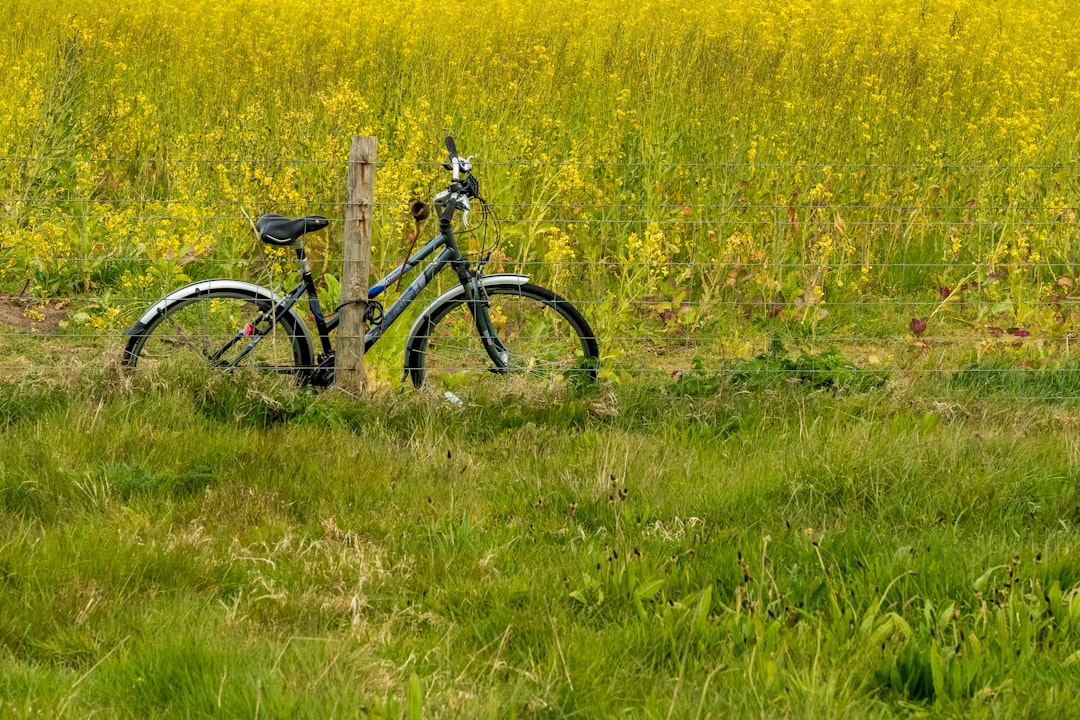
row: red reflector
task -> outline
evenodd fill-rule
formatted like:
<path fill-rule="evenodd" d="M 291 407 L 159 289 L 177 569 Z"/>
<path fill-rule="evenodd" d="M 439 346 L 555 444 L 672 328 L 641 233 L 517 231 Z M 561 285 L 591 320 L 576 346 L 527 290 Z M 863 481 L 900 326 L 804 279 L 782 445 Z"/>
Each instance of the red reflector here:
<path fill-rule="evenodd" d="M 253 336 L 255 331 L 254 325 L 251 323 L 249 323 L 244 326 L 243 334 L 248 337 Z"/>

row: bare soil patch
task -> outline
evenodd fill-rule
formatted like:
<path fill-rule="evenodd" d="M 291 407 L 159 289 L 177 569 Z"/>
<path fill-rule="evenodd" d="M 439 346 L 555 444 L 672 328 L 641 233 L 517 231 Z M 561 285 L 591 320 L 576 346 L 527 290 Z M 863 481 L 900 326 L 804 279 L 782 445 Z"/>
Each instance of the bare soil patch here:
<path fill-rule="evenodd" d="M 26 332 L 37 332 L 46 333 L 56 330 L 67 316 L 67 302 L 63 301 L 52 303 L 33 298 L 18 296 L 0 296 L 0 327 Z"/>

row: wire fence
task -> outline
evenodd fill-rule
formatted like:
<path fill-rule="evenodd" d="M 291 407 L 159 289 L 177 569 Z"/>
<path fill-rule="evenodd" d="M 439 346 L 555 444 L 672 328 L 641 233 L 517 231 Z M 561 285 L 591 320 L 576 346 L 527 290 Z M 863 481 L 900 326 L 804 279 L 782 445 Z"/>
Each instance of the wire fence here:
<path fill-rule="evenodd" d="M 926 378 L 952 386 L 1024 397 L 1068 399 L 1080 396 L 1080 365 L 1073 360 L 1080 329 L 1080 195 L 1074 179 L 1080 165 L 791 163 L 544 162 L 502 160 L 475 164 L 493 214 L 460 233 L 461 248 L 490 272 L 524 273 L 568 298 L 581 309 L 597 333 L 607 377 L 658 376 L 689 391 L 692 379 L 720 377 L 752 387 L 761 376 L 828 385 L 853 377 L 887 383 Z M 324 215 L 332 221 L 327 231 L 309 237 L 308 246 L 325 304 L 333 308 L 341 258 L 344 163 L 305 159 L 0 157 L 0 290 L 0 371 L 15 373 L 84 364 L 120 346 L 124 330 L 164 293 L 189 281 L 218 277 L 242 279 L 281 291 L 295 282 L 295 269 L 287 254 L 263 247 L 252 236 L 249 218 L 263 212 Z M 402 262 L 412 224 L 405 208 L 413 195 L 430 197 L 447 182 L 441 162 L 379 162 L 374 212 L 373 281 Z M 401 361 L 400 337 L 391 332 L 372 352 L 387 367 Z M 451 286 L 450 273 L 442 275 L 427 298 Z"/>

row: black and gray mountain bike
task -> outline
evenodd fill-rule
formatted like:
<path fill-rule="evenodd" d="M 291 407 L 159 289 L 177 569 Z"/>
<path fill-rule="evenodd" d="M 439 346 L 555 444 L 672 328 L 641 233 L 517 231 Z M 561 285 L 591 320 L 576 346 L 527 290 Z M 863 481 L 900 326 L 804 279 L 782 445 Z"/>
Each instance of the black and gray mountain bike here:
<path fill-rule="evenodd" d="M 556 382 L 571 378 L 596 379 L 599 354 L 597 341 L 585 317 L 568 301 L 520 274 L 483 274 L 483 267 L 492 254 L 481 256 L 474 266 L 459 249 L 452 225 L 459 210 L 467 226 L 472 200 L 480 203 L 486 219 L 489 206 L 481 197 L 470 159 L 458 155 L 453 138 L 446 138 L 452 183 L 435 197 L 440 232 L 369 290 L 365 351 L 376 343 L 438 273 L 450 266 L 460 282 L 433 300 L 415 319 L 405 342 L 403 377 L 418 387 L 468 376 L 518 376 Z M 187 355 L 189 360 L 221 369 L 253 368 L 295 374 L 301 383 L 325 387 L 334 381 L 334 352 L 330 334 L 340 325 L 338 311 L 325 318 L 304 248 L 305 234 L 325 228 L 329 220 L 320 216 L 292 218 L 265 214 L 254 223 L 261 242 L 294 249 L 300 269 L 300 283 L 285 295 L 252 283 L 229 279 L 198 280 L 172 292 L 151 306 L 128 331 L 123 364 L 130 368 L 163 367 Z M 389 307 L 384 309 L 376 298 L 431 255 L 433 259 Z M 305 296 L 318 333 L 318 349 L 295 306 Z M 422 202 L 414 210 L 414 217 L 425 213 Z"/>

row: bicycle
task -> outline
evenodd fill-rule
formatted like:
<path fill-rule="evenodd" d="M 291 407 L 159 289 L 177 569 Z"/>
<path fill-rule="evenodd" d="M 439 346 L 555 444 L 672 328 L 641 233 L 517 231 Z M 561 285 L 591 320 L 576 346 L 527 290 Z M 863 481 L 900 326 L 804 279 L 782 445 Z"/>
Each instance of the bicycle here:
<path fill-rule="evenodd" d="M 599 346 L 590 325 L 573 304 L 547 288 L 531 283 L 528 275 L 506 273 L 485 275 L 482 270 L 491 257 L 490 250 L 473 265 L 459 248 L 453 226 L 459 209 L 466 228 L 472 199 L 481 203 L 486 221 L 489 205 L 480 195 L 478 181 L 472 170 L 472 159 L 459 156 L 452 136 L 445 141 L 450 160 L 443 165 L 453 174 L 449 186 L 434 197 L 440 232 L 369 289 L 365 319 L 370 325 L 363 342 L 366 353 L 440 272 L 450 266 L 460 282 L 428 304 L 415 319 L 405 341 L 403 382 L 410 378 L 416 388 L 435 382 L 451 383 L 451 377 L 481 373 L 485 375 L 519 375 L 557 381 L 571 377 L 595 381 L 599 363 Z M 250 368 L 293 374 L 303 384 L 324 387 L 334 382 L 334 350 L 330 335 L 339 326 L 341 306 L 328 318 L 323 313 L 304 246 L 304 236 L 328 226 L 327 218 L 314 215 L 296 218 L 268 213 L 254 223 L 258 238 L 269 245 L 294 249 L 301 281 L 283 296 L 255 283 L 229 279 L 198 280 L 175 290 L 156 302 L 123 334 L 128 338 L 121 364 L 130 368 L 164 365 L 188 353 L 198 362 L 226 370 Z M 433 254 L 434 258 L 387 309 L 376 299 Z M 305 296 L 319 338 L 318 352 L 307 326 L 294 306 Z M 426 205 L 419 203 L 412 208 L 419 232 L 421 213 L 426 217 Z M 453 312 L 464 306 L 466 314 Z"/>

